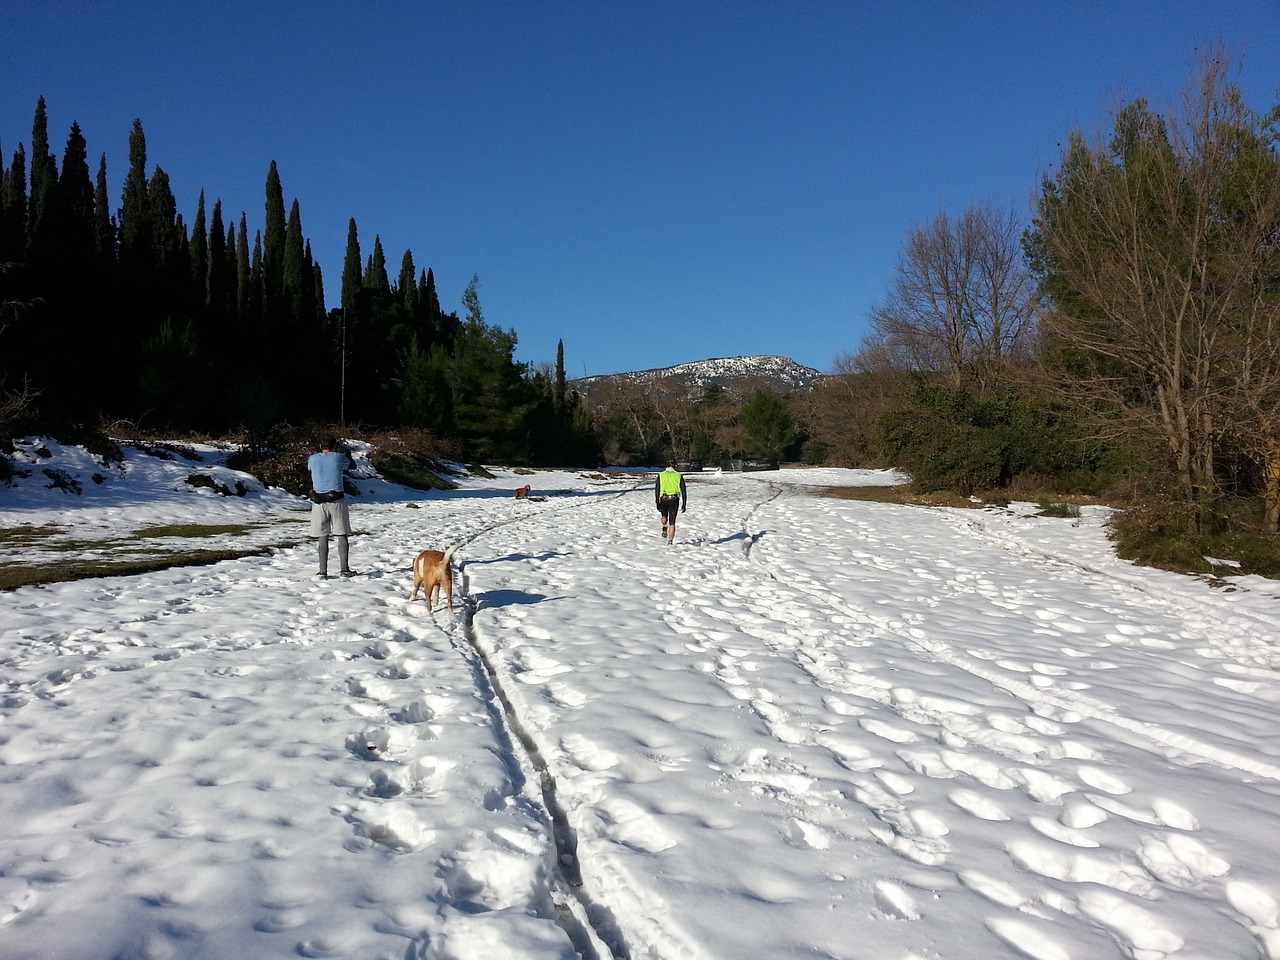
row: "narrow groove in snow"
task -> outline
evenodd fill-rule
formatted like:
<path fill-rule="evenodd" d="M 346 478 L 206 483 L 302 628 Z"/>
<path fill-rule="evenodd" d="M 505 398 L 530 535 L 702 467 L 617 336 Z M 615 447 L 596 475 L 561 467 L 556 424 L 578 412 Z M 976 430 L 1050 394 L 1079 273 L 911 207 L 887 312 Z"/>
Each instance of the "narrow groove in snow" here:
<path fill-rule="evenodd" d="M 564 902 L 557 918 L 584 960 L 630 960 L 630 950 L 611 910 L 592 900 L 583 889 L 583 880 L 578 855 L 577 836 L 557 795 L 557 785 L 538 744 L 523 723 L 491 660 L 477 636 L 473 622 L 474 605 L 468 591 L 465 566 L 460 565 L 463 618 L 462 632 L 467 648 L 466 654 L 483 674 L 477 681 L 483 681 L 502 715 L 501 720 L 509 747 L 514 754 L 516 742 L 522 748 L 524 759 L 536 774 L 544 807 L 549 817 L 556 854 L 554 866 Z M 469 543 L 489 531 L 490 527 L 469 538 Z M 513 764 L 520 761 L 513 756 Z"/>

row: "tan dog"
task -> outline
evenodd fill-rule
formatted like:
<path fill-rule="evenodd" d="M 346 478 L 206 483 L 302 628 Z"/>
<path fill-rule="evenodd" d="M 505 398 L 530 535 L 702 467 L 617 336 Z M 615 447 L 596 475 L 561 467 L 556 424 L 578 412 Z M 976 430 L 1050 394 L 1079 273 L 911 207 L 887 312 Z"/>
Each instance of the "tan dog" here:
<path fill-rule="evenodd" d="M 414 586 L 410 598 L 411 602 L 416 598 L 419 588 L 423 587 L 424 599 L 427 603 L 429 612 L 433 611 L 434 603 L 443 588 L 450 610 L 452 611 L 452 592 L 453 580 L 450 562 L 458 547 L 454 546 L 443 552 L 436 550 L 425 550 L 419 553 L 413 563 Z"/>
<path fill-rule="evenodd" d="M 525 485 L 524 487 L 515 489 L 514 493 L 516 499 L 527 499 L 531 490 L 531 485 Z"/>

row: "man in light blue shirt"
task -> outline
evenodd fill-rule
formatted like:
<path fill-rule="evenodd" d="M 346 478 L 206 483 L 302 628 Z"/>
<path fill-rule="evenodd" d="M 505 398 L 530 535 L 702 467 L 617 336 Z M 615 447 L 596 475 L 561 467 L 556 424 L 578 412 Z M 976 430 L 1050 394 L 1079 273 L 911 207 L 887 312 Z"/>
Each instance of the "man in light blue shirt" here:
<path fill-rule="evenodd" d="M 348 555 L 349 551 L 348 538 L 351 532 L 348 509 L 345 499 L 343 476 L 348 462 L 347 454 L 339 452 L 337 439 L 329 435 L 320 442 L 320 452 L 312 455 L 308 460 L 308 468 L 312 478 L 310 533 L 318 539 L 318 579 L 328 579 L 328 548 L 330 536 L 336 539 L 341 577 L 351 577 L 355 573 L 349 568 Z"/>

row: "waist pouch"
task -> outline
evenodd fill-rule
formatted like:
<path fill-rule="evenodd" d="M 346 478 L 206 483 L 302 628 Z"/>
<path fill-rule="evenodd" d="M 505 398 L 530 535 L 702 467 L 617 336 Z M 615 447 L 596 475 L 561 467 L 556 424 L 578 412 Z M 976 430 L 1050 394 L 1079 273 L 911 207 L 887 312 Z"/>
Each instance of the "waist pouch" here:
<path fill-rule="evenodd" d="M 311 490 L 308 496 L 310 500 L 315 503 L 328 503 L 338 501 L 344 499 L 344 493 L 340 491 L 332 491 L 321 493 Z"/>

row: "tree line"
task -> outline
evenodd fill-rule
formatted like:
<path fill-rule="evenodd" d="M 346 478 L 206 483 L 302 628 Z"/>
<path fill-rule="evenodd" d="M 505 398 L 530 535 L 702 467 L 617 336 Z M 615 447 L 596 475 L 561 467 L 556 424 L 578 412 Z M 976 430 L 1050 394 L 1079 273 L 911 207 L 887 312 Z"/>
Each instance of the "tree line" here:
<path fill-rule="evenodd" d="M 910 229 L 887 298 L 871 312 L 871 332 L 806 405 L 811 433 L 826 440 L 830 454 L 852 463 L 872 456 L 909 471 L 917 487 L 968 492 L 1015 488 L 1091 493 L 1129 504 L 1116 526 L 1121 545 L 1136 557 L 1176 563 L 1182 569 L 1205 569 L 1204 552 L 1280 572 L 1276 538 L 1280 520 L 1280 106 L 1261 113 L 1247 107 L 1222 47 L 1201 56 L 1178 99 L 1162 113 L 1141 97 L 1114 110 L 1109 132 L 1091 137 L 1077 129 L 1066 138 L 1056 169 L 1043 178 L 1025 226 L 1020 213 L 983 202 Z"/>
<path fill-rule="evenodd" d="M 794 450 L 795 430 L 779 394 L 763 390 L 739 415 L 737 402 L 713 392 L 696 404 L 688 397 L 654 406 L 621 393 L 588 407 L 566 381 L 563 341 L 554 364 L 534 367 L 514 361 L 517 334 L 485 321 L 476 276 L 461 297 L 462 313 L 443 310 L 434 275 L 406 250 L 395 270 L 376 234 L 371 248 L 363 248 L 355 219 L 349 221 L 338 308 L 326 310 L 325 279 L 303 230 L 299 200 L 286 207 L 280 172 L 272 160 L 266 176 L 262 228 L 201 195 L 189 223 L 179 208 L 163 166 L 149 165 L 143 123 L 135 119 L 129 138 L 129 162 L 118 207 L 112 199 L 105 152 L 91 177 L 87 140 L 73 123 L 59 163 L 52 149 L 44 98 L 36 104 L 29 150 L 19 143 L 8 166 L 0 162 L 0 422 L 12 431 L 36 423 L 65 430 L 108 424 L 145 431 L 237 433 L 253 447 L 268 447 L 282 425 L 316 422 L 425 430 L 456 456 L 488 462 L 648 464 L 678 454 L 785 456 Z M 697 443 L 690 443 L 681 425 L 704 420 Z"/>
<path fill-rule="evenodd" d="M 202 195 L 190 228 L 184 225 L 161 167 L 148 172 L 141 124 L 135 121 L 121 206 L 112 213 L 104 156 L 91 180 L 83 136 L 73 124 L 59 170 L 48 144 L 43 100 L 37 106 L 29 158 L 21 145 L 0 175 L 0 371 L 4 378 L 0 421 L 25 399 L 46 417 L 124 419 L 213 432 L 304 419 L 418 427 L 445 438 L 467 456 L 492 462 L 650 464 L 668 456 L 713 461 L 724 455 L 764 456 L 852 466 L 887 465 L 906 469 L 918 490 L 1030 490 L 1098 495 L 1136 505 L 1124 513 L 1133 538 L 1176 540 L 1188 561 L 1206 548 L 1275 553 L 1280 496 L 1280 107 L 1262 114 L 1247 107 L 1222 48 L 1201 57 L 1179 99 L 1161 113 L 1142 97 L 1114 109 L 1106 134 L 1071 131 L 1027 212 L 980 201 L 909 228 L 887 294 L 869 315 L 869 332 L 818 387 L 785 396 L 760 385 L 739 394 L 714 387 L 689 396 L 660 385 L 616 385 L 581 397 L 566 383 L 562 342 L 554 366 L 515 363 L 516 334 L 485 321 L 475 277 L 462 295 L 463 314 L 442 310 L 433 275 L 407 251 L 393 274 L 377 236 L 366 254 L 351 220 L 338 308 L 326 312 L 323 279 L 305 238 L 296 199 L 287 214 L 275 164 L 268 170 L 264 230 L 251 232 L 243 211 L 235 223 Z"/>

